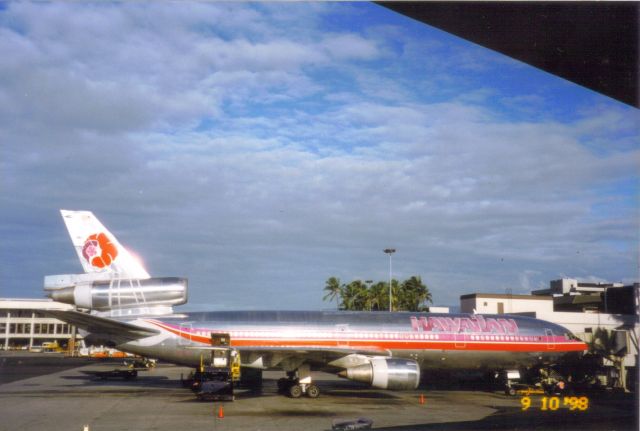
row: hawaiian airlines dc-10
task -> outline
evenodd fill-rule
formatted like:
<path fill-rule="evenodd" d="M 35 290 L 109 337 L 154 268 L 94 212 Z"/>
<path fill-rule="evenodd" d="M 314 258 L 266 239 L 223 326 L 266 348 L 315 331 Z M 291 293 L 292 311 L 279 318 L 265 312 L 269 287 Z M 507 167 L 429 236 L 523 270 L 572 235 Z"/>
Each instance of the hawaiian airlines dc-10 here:
<path fill-rule="evenodd" d="M 172 277 L 152 278 L 90 211 L 60 211 L 84 269 L 85 274 L 45 276 L 45 289 L 53 300 L 75 305 L 84 311 L 48 311 L 51 315 L 77 326 L 93 337 L 120 350 L 187 366 L 198 367 L 204 356 L 210 354 L 212 335 L 229 336 L 230 345 L 240 356 L 243 369 L 267 370 L 274 369 L 285 371 L 288 377 L 279 383 L 291 396 L 319 396 L 319 390 L 311 380 L 310 370 L 315 369 L 336 373 L 340 376 L 384 389 L 415 389 L 420 381 L 420 373 L 442 368 L 496 371 L 516 369 L 552 363 L 569 352 L 582 352 L 588 347 L 560 325 L 532 318 L 510 315 L 452 314 L 402 312 L 254 311 L 194 312 L 174 314 L 172 307 L 187 302 L 187 279 Z"/>

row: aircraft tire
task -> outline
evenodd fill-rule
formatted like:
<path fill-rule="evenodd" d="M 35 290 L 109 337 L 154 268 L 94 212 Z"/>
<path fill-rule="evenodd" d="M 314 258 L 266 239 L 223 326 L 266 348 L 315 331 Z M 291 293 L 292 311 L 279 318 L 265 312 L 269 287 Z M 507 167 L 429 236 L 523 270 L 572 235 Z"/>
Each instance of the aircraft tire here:
<path fill-rule="evenodd" d="M 314 384 L 310 384 L 307 389 L 306 394 L 309 398 L 318 398 L 320 395 L 320 390 L 318 386 Z"/>
<path fill-rule="evenodd" d="M 302 389 L 300 385 L 296 384 L 294 384 L 289 388 L 288 393 L 291 398 L 297 398 L 301 397 L 302 393 Z"/>

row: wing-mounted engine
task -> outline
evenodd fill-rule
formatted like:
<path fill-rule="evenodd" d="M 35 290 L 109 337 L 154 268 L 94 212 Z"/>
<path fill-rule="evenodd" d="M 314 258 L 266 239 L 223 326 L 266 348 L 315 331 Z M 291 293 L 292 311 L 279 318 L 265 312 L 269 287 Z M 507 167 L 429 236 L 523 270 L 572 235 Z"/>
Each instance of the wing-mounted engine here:
<path fill-rule="evenodd" d="M 420 369 L 418 364 L 412 360 L 397 358 L 374 357 L 368 363 L 347 369 L 339 373 L 339 376 L 352 380 L 366 383 L 376 388 L 396 390 L 412 390 L 418 387 L 420 379 Z"/>
<path fill-rule="evenodd" d="M 139 279 L 127 279 L 103 277 L 97 277 L 93 274 L 79 274 L 77 275 L 58 275 L 45 277 L 45 289 L 49 297 L 59 302 L 75 305 L 79 308 L 88 309 L 107 316 L 161 315 L 173 313 L 172 306 L 187 303 L 187 278 L 170 277 Z"/>

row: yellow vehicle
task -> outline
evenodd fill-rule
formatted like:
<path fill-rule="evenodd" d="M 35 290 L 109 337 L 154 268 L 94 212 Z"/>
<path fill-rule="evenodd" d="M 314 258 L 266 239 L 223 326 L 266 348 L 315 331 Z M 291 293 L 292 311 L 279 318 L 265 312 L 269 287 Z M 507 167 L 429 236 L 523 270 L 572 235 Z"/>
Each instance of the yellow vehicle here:
<path fill-rule="evenodd" d="M 237 383 L 240 379 L 240 354 L 239 352 L 235 352 L 235 356 L 232 352 L 231 372 L 232 380 Z"/>
<path fill-rule="evenodd" d="M 45 352 L 62 352 L 65 350 L 56 342 L 58 341 L 54 341 L 52 342 L 43 342 L 42 345 L 42 351 Z"/>

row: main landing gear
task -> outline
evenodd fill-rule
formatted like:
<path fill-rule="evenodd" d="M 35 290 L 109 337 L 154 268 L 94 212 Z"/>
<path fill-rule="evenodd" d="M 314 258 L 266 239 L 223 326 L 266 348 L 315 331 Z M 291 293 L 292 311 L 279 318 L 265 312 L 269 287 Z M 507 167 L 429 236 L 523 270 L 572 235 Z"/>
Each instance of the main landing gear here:
<path fill-rule="evenodd" d="M 311 398 L 318 398 L 320 394 L 320 390 L 318 386 L 312 383 L 308 367 L 300 368 L 295 371 L 287 372 L 287 378 L 282 378 L 277 381 L 278 388 L 278 392 L 287 395 L 292 398 L 300 398 L 303 394 Z"/>

